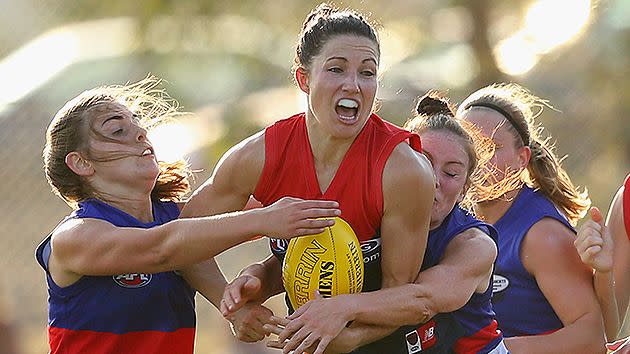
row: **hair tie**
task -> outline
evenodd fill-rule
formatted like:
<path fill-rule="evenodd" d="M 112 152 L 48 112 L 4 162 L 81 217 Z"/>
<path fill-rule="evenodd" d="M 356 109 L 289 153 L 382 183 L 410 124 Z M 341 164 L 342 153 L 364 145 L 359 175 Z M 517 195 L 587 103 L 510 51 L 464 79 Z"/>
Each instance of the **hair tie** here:
<path fill-rule="evenodd" d="M 516 123 L 514 119 L 507 111 L 500 107 L 491 103 L 481 102 L 477 102 L 468 106 L 468 108 L 477 107 L 485 107 L 494 110 L 504 116 L 508 121 L 514 128 L 523 141 L 525 146 L 530 146 L 530 136 L 528 131 L 524 131 L 521 126 Z"/>

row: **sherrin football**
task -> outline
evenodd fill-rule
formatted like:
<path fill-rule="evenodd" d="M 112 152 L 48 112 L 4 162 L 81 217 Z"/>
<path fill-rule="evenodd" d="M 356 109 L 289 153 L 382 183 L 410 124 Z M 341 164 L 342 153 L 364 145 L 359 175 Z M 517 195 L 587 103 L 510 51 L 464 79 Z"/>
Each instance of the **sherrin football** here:
<path fill-rule="evenodd" d="M 364 275 L 363 259 L 359 242 L 354 232 L 348 223 L 339 217 L 334 217 L 335 222 L 334 226 L 326 227 L 325 231 L 319 234 L 292 238 L 289 243 L 282 267 L 282 280 L 292 307 L 296 309 L 313 298 L 316 290 L 324 297 L 329 297 L 341 294 L 349 294 L 361 292 Z"/>

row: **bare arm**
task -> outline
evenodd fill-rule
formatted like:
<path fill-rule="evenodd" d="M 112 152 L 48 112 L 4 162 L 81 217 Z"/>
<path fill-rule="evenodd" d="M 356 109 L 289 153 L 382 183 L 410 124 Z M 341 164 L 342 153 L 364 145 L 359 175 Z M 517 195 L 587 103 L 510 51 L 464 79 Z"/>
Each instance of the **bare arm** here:
<path fill-rule="evenodd" d="M 601 312 L 593 287 L 591 270 L 582 263 L 573 245 L 574 234 L 557 220 L 546 218 L 537 223 L 530 229 L 523 242 L 521 253 L 521 258 L 525 267 L 535 278 L 540 288 L 565 327 L 553 333 L 534 336 L 506 338 L 506 344 L 511 353 L 605 353 L 605 340 Z"/>
<path fill-rule="evenodd" d="M 229 150 L 219 161 L 211 177 L 200 187 L 196 190 L 186 204 L 181 216 L 186 217 L 204 216 L 243 209 L 256 184 L 264 165 L 264 134 L 260 132 Z M 227 283 L 215 260 L 211 258 L 198 264 L 189 266 L 181 270 L 182 275 L 192 287 L 196 289 L 219 310 L 223 291 Z"/>
<path fill-rule="evenodd" d="M 624 222 L 623 207 L 623 188 L 622 186 L 612 203 L 607 219 L 606 224 L 612 238 L 613 252 L 613 264 L 612 277 L 614 280 L 614 288 L 615 301 L 617 308 L 618 327 L 614 337 L 609 338 L 615 340 L 629 306 L 630 298 L 630 281 L 628 278 L 628 270 L 630 270 L 630 242 L 626 233 Z M 596 290 L 601 299 L 607 290 L 606 288 L 596 284 Z M 596 279 L 598 278 L 597 273 L 596 271 Z"/>
<path fill-rule="evenodd" d="M 413 282 L 417 276 L 422 262 L 427 240 L 431 213 L 435 192 L 435 182 L 432 168 L 426 157 L 414 151 L 405 143 L 401 143 L 394 149 L 385 166 L 383 174 L 383 188 L 384 210 L 381 225 L 382 254 L 381 258 L 382 276 L 382 287 L 386 288 Z"/>
<path fill-rule="evenodd" d="M 437 265 L 421 272 L 414 284 L 406 285 L 393 289 L 387 289 L 376 292 L 357 294 L 356 301 L 349 303 L 346 310 L 351 312 L 351 319 L 364 323 L 378 325 L 410 325 L 426 322 L 438 313 L 445 313 L 454 311 L 466 304 L 474 292 L 483 292 L 489 287 L 493 264 L 497 254 L 496 246 L 491 238 L 478 229 L 474 228 L 465 231 L 453 239 L 447 247 L 444 256 Z"/>
<path fill-rule="evenodd" d="M 180 219 L 148 229 L 128 227 L 117 227 L 105 221 L 96 219 L 74 219 L 63 224 L 52 236 L 51 271 L 53 277 L 66 273 L 81 275 L 108 275 L 135 272 L 154 273 L 172 270 L 210 258 L 220 252 L 246 240 L 259 233 L 269 234 L 281 238 L 287 238 L 300 235 L 309 228 L 314 232 L 322 232 L 324 227 L 331 224 L 330 220 L 311 220 L 322 212 L 327 213 L 335 209 L 326 210 L 325 205 L 333 206 L 337 202 L 305 201 L 293 198 L 284 198 L 269 207 L 200 218 Z"/>
<path fill-rule="evenodd" d="M 604 321 L 608 342 L 617 339 L 624 318 L 627 311 L 630 298 L 630 282 L 627 278 L 627 272 L 630 267 L 630 243 L 625 229 L 623 211 L 623 199 L 624 185 L 617 192 L 611 204 L 605 224 L 600 212 L 594 207 L 591 211 L 591 220 L 587 220 L 580 228 L 575 244 L 583 262 L 594 269 L 594 284 L 596 292 L 604 317 Z"/>
<path fill-rule="evenodd" d="M 478 228 L 472 228 L 461 233 L 450 242 L 439 264 L 420 273 L 414 284 L 409 284 L 377 291 L 350 295 L 339 295 L 326 300 L 322 298 L 308 302 L 288 318 L 293 320 L 285 326 L 286 331 L 279 336 L 279 342 L 291 337 L 287 345 L 289 349 L 297 348 L 298 352 L 318 340 L 325 345 L 343 330 L 352 332 L 345 339 L 333 340 L 330 348 L 348 348 L 346 339 L 351 337 L 351 344 L 359 346 L 367 344 L 384 337 L 401 325 L 412 325 L 426 322 L 436 314 L 455 311 L 467 303 L 473 293 L 486 291 L 490 285 L 490 279 L 497 252 L 495 242 Z M 310 336 L 310 341 L 305 341 L 304 348 L 297 347 L 298 342 Z M 355 321 L 350 328 L 344 328 L 349 321 Z"/>

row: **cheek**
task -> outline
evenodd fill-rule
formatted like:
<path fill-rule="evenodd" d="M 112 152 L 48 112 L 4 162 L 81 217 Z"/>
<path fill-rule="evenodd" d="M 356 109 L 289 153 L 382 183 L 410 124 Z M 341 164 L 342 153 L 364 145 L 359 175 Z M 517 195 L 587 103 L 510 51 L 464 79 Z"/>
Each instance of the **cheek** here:
<path fill-rule="evenodd" d="M 459 181 L 452 180 L 447 182 L 446 182 L 441 185 L 441 190 L 444 200 L 448 203 L 447 207 L 449 207 L 456 202 L 460 195 L 463 189 L 464 184 Z"/>

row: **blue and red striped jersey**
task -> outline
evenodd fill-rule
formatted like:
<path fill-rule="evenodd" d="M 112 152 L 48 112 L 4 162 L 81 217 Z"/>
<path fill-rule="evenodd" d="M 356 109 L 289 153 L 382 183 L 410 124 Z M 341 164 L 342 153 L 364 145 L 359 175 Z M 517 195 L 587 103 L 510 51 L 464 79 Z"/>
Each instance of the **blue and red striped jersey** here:
<path fill-rule="evenodd" d="M 193 353 L 196 321 L 194 297 L 195 291 L 174 271 L 153 274 L 137 273 L 102 276 L 84 276 L 76 282 L 66 287 L 57 286 L 50 275 L 48 266 L 51 234 L 37 247 L 36 258 L 46 273 L 48 289 L 48 333 L 51 353 L 92 353 L 97 354 L 120 353 Z M 73 218 L 92 218 L 107 221 L 118 227 L 152 228 L 177 218 L 180 211 L 174 202 L 153 202 L 154 222 L 143 223 L 127 213 L 95 199 L 79 203 L 79 208 L 61 222 Z"/>

